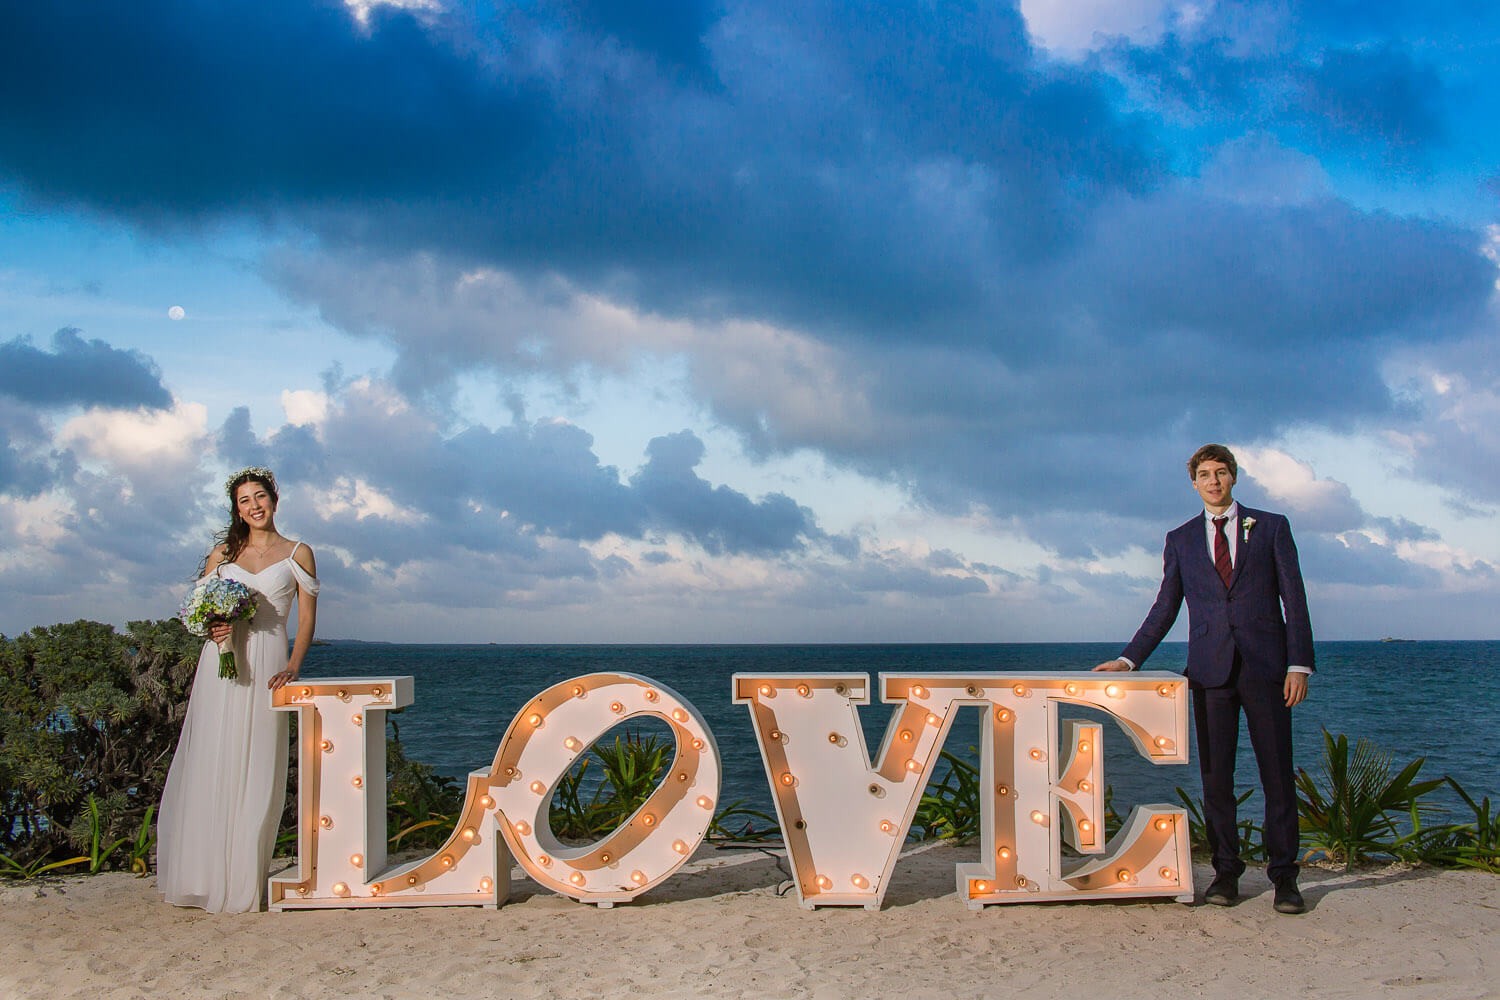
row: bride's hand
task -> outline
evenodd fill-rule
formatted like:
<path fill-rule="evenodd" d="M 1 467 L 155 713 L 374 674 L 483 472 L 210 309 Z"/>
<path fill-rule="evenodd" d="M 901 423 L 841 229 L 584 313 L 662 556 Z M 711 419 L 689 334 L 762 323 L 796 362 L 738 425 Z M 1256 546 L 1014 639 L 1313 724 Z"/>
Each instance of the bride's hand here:
<path fill-rule="evenodd" d="M 217 644 L 221 645 L 231 637 L 233 630 L 233 626 L 227 623 L 217 622 L 209 626 L 209 638 Z"/>
<path fill-rule="evenodd" d="M 296 680 L 298 675 L 296 671 L 288 670 L 284 670 L 277 673 L 270 678 L 268 685 L 270 690 L 275 691 L 289 683 Z"/>

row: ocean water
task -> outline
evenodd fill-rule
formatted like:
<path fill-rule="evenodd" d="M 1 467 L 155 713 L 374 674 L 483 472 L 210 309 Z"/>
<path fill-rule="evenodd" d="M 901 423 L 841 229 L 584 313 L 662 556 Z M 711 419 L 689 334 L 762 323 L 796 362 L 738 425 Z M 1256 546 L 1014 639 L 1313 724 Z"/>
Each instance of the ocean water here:
<path fill-rule="evenodd" d="M 600 670 L 636 673 L 671 687 L 695 706 L 713 731 L 723 762 L 723 803 L 738 801 L 771 813 L 769 789 L 745 706 L 731 703 L 733 673 L 864 672 L 872 677 L 883 672 L 1080 671 L 1118 653 L 1115 644 L 712 645 L 419 645 L 336 642 L 309 650 L 304 676 L 414 676 L 415 704 L 392 716 L 408 755 L 454 777 L 489 766 L 511 718 L 537 693 L 558 681 Z M 1323 730 L 1369 739 L 1391 753 L 1397 767 L 1424 756 L 1423 777 L 1453 776 L 1477 799 L 1500 792 L 1500 706 L 1495 680 L 1500 664 L 1500 641 L 1321 642 L 1309 699 L 1293 712 L 1296 764 L 1317 774 L 1323 751 Z M 1137 803 L 1176 802 L 1175 786 L 1200 794 L 1195 754 L 1187 765 L 1155 766 L 1138 756 L 1118 724 L 1105 722 L 1105 776 L 1121 814 Z M 876 753 L 892 710 L 874 695 L 860 713 L 868 748 Z M 949 737 L 947 749 L 961 754 L 979 741 L 980 712 L 964 708 Z M 1185 662 L 1186 644 L 1164 643 L 1146 666 L 1151 669 L 1180 670 Z M 1238 784 L 1244 789 L 1258 786 L 1247 736 L 1242 733 Z M 1459 800 L 1445 790 L 1434 798 L 1458 806 Z M 1259 816 L 1258 794 L 1247 807 Z M 646 728 L 633 719 L 619 728 Z"/>

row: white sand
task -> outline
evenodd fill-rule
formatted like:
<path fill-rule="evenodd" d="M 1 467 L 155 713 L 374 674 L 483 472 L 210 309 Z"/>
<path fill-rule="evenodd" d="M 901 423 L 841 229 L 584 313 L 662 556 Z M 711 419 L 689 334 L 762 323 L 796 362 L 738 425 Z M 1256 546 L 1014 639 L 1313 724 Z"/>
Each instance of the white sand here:
<path fill-rule="evenodd" d="M 1248 873 L 1241 890 L 1250 896 L 1232 909 L 1164 901 L 1006 906 L 972 913 L 953 896 L 953 863 L 971 859 L 975 850 L 941 847 L 902 860 L 880 913 L 848 908 L 807 911 L 776 891 L 784 876 L 769 857 L 704 853 L 672 880 L 633 903 L 605 911 L 546 893 L 517 875 L 510 903 L 497 910 L 469 908 L 299 912 L 213 916 L 160 903 L 152 880 L 119 874 L 0 886 L 0 998 L 108 997 L 329 998 L 344 996 L 395 998 L 895 997 L 940 1000 L 1005 996 L 1107 998 L 1222 997 L 1238 999 L 1343 997 L 1488 998 L 1500 997 L 1500 878 L 1480 873 L 1394 868 L 1338 873 L 1308 867 L 1301 882 L 1311 911 L 1296 917 L 1275 914 L 1263 875 Z"/>

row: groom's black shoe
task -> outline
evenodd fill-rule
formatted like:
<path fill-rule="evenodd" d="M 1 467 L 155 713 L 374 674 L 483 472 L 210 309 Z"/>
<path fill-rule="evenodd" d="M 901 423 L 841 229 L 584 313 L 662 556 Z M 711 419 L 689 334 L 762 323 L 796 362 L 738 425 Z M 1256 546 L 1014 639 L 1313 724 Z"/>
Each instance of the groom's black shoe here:
<path fill-rule="evenodd" d="M 1238 901 L 1238 880 L 1235 876 L 1220 874 L 1215 876 L 1207 890 L 1204 899 L 1204 903 L 1220 906 L 1232 906 Z"/>
<path fill-rule="evenodd" d="M 1305 912 L 1306 908 L 1304 900 L 1298 888 L 1296 876 L 1287 876 L 1278 880 L 1275 884 L 1274 901 L 1273 905 L 1276 912 L 1284 914 L 1300 914 Z"/>

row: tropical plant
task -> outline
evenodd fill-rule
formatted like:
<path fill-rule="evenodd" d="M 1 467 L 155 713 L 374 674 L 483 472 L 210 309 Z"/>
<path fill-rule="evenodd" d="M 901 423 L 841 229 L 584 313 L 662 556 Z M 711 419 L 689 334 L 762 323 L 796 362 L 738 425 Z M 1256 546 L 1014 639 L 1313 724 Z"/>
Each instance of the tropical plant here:
<path fill-rule="evenodd" d="M 106 844 L 107 839 L 104 833 L 104 823 L 98 798 L 92 792 L 87 799 L 87 816 L 89 828 L 89 874 L 96 874 L 103 869 L 112 855 L 121 847 L 130 841 L 130 837 L 121 837 Z"/>
<path fill-rule="evenodd" d="M 436 848 L 445 843 L 455 824 L 464 799 L 457 778 L 436 774 L 431 766 L 410 759 L 405 754 L 396 721 L 391 719 L 392 738 L 387 741 L 387 827 L 391 848 L 415 850 Z"/>
<path fill-rule="evenodd" d="M 966 842 L 979 835 L 981 816 L 980 785 L 980 770 L 977 764 L 944 750 L 940 754 L 940 768 L 919 801 L 912 823 L 911 834 L 919 840 L 943 839 Z M 977 752 L 972 746 L 969 751 L 977 756 Z"/>
<path fill-rule="evenodd" d="M 1478 802 L 1456 781 L 1449 776 L 1445 781 L 1472 812 L 1474 819 L 1473 823 L 1457 823 L 1448 825 L 1435 831 L 1422 841 L 1418 859 L 1430 863 L 1451 867 L 1472 868 L 1493 873 L 1500 873 L 1500 809 L 1493 808 L 1489 796 Z"/>
<path fill-rule="evenodd" d="M 89 862 L 89 856 L 80 856 L 51 862 L 45 857 L 36 859 L 27 863 L 20 862 L 8 855 L 0 854 L 0 876 L 21 879 L 29 879 L 54 870 Z"/>
<path fill-rule="evenodd" d="M 632 732 L 616 736 L 612 744 L 596 744 L 574 764 L 558 783 L 550 808 L 549 821 L 553 834 L 563 841 L 592 842 L 616 829 L 640 808 L 659 784 L 668 763 L 670 744 L 654 734 Z M 597 762 L 599 769 L 598 776 L 590 775 L 590 769 Z"/>
<path fill-rule="evenodd" d="M 144 877 L 150 874 L 151 855 L 156 842 L 154 822 L 156 807 L 153 803 L 148 807 L 141 824 L 129 848 L 130 870 L 138 876 Z"/>
<path fill-rule="evenodd" d="M 1446 779 L 1416 780 L 1426 758 L 1418 757 L 1393 774 L 1392 756 L 1361 737 L 1351 751 L 1347 736 L 1324 731 L 1324 756 L 1320 779 L 1299 768 L 1295 779 L 1299 797 L 1299 819 L 1303 845 L 1324 851 L 1330 860 L 1345 867 L 1376 856 L 1401 856 L 1423 841 L 1421 819 L 1433 809 L 1420 799 L 1444 783 Z M 1400 821 L 1409 819 L 1410 829 L 1402 831 Z"/>

